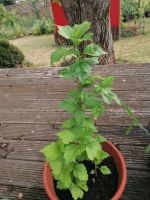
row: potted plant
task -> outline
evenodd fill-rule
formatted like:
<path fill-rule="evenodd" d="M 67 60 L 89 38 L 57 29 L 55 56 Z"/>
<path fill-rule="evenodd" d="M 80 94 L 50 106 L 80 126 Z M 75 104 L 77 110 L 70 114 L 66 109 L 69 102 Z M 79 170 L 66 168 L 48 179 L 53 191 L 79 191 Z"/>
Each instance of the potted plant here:
<path fill-rule="evenodd" d="M 118 200 L 121 196 L 126 184 L 126 168 L 124 160 L 120 152 L 113 144 L 97 133 L 97 129 L 95 125 L 95 121 L 104 114 L 106 105 L 112 103 L 113 101 L 123 107 L 130 117 L 132 122 L 128 131 L 137 124 L 144 129 L 138 122 L 134 115 L 126 104 L 118 99 L 117 95 L 112 90 L 112 86 L 114 78 L 113 76 L 103 77 L 99 75 L 95 75 L 91 73 L 91 66 L 100 62 L 98 60 L 101 55 L 107 54 L 99 46 L 91 42 L 92 40 L 92 33 L 88 32 L 90 29 L 90 22 L 82 22 L 84 23 L 72 27 L 68 26 L 63 27 L 59 27 L 59 34 L 65 38 L 71 40 L 73 46 L 67 47 L 61 47 L 51 54 L 51 62 L 53 64 L 69 56 L 73 57 L 71 65 L 61 70 L 61 74 L 64 78 L 76 80 L 76 88 L 68 93 L 69 97 L 60 103 L 59 107 L 70 113 L 70 118 L 63 123 L 62 126 L 63 130 L 57 133 L 58 138 L 56 142 L 51 143 L 41 150 L 44 155 L 45 155 L 47 162 L 45 163 L 43 176 L 45 188 L 48 195 L 51 200 L 61 200 L 94 199 L 103 200 L 107 199 Z M 57 194 L 56 196 L 55 190 L 57 190 Z M 55 181 L 52 180 L 54 176 Z"/>

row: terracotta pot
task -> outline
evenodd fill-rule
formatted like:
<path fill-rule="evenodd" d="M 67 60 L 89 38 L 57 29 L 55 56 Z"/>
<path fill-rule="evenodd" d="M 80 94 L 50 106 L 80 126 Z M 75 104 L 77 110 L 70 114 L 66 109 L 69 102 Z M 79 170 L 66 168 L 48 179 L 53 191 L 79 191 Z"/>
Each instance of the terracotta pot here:
<path fill-rule="evenodd" d="M 104 142 L 102 146 L 103 146 L 103 150 L 109 153 L 113 158 L 117 168 L 118 176 L 118 188 L 116 192 L 111 200 L 119 200 L 122 195 L 123 192 L 125 188 L 126 183 L 127 175 L 126 167 L 124 159 L 120 152 L 111 142 L 107 141 L 108 142 Z M 49 167 L 48 162 L 46 162 L 44 166 L 43 178 L 45 189 L 50 200 L 59 200 L 56 194 L 54 189 L 53 178 L 51 171 Z"/>

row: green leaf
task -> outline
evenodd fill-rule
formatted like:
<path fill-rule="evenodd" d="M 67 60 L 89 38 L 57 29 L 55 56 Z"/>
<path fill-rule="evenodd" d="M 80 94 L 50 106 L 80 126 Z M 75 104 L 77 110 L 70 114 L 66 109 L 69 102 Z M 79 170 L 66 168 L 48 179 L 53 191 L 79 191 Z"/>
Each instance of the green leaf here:
<path fill-rule="evenodd" d="M 71 163 L 71 162 L 76 160 L 76 156 L 75 153 L 77 149 L 77 146 L 75 144 L 71 144 L 65 147 L 64 158 L 66 163 Z"/>
<path fill-rule="evenodd" d="M 99 143 L 94 141 L 92 142 L 86 146 L 86 149 L 87 155 L 90 160 L 94 160 L 95 156 L 96 158 L 97 152 L 101 150 L 101 147 Z"/>
<path fill-rule="evenodd" d="M 110 77 L 106 77 L 102 83 L 102 87 L 111 87 L 113 83 L 114 79 L 114 76 L 108 76 Z"/>
<path fill-rule="evenodd" d="M 106 166 L 102 166 L 101 168 L 100 166 L 100 172 L 101 170 L 102 174 L 106 175 L 110 175 L 111 173 L 110 169 Z"/>
<path fill-rule="evenodd" d="M 150 135 L 149 131 L 146 129 L 145 128 L 137 119 L 134 113 L 128 105 L 122 101 L 121 100 L 121 105 L 123 108 L 125 110 L 132 121 L 131 124 L 134 124 L 132 125 L 137 126 L 141 128 L 146 134 L 147 132 L 147 135 Z"/>
<path fill-rule="evenodd" d="M 83 59 L 91 65 L 99 64 L 99 62 L 98 57 L 93 57 L 89 58 L 85 58 Z"/>
<path fill-rule="evenodd" d="M 66 169 L 62 170 L 61 174 L 59 176 L 59 181 L 60 179 L 64 189 L 66 189 L 70 188 L 70 187 L 72 183 L 71 176 L 70 175 L 70 171 Z"/>
<path fill-rule="evenodd" d="M 105 159 L 109 157 L 109 154 L 106 152 L 102 150 L 103 151 L 99 151 L 96 156 L 95 160 L 94 160 L 97 165 L 99 164 Z"/>
<path fill-rule="evenodd" d="M 110 104 L 112 100 L 107 96 L 104 94 L 102 94 L 102 96 L 104 103 L 109 104 Z"/>
<path fill-rule="evenodd" d="M 49 145 L 48 145 L 41 150 L 41 151 L 45 156 L 48 161 L 53 161 L 59 158 L 60 156 L 59 148 L 58 147 L 57 143 L 53 143 Z"/>
<path fill-rule="evenodd" d="M 71 113 L 75 111 L 77 107 L 74 100 L 72 99 L 67 99 L 65 100 L 59 104 L 59 108 L 63 109 L 68 112 L 72 112 Z"/>
<path fill-rule="evenodd" d="M 128 134 L 131 133 L 131 131 L 135 129 L 135 124 L 131 122 L 131 124 L 130 124 L 125 132 L 126 135 L 130 135 Z"/>
<path fill-rule="evenodd" d="M 100 99 L 91 95 L 86 92 L 84 92 L 83 94 L 83 98 L 84 104 L 88 107 L 86 107 L 91 113 L 92 111 L 93 116 L 95 119 L 101 114 L 105 111 L 104 105 L 103 104 L 100 100 Z"/>
<path fill-rule="evenodd" d="M 71 192 L 72 196 L 74 199 L 75 200 L 80 199 L 78 198 L 82 199 L 84 194 L 82 190 L 76 185 L 73 185 L 71 188 Z"/>
<path fill-rule="evenodd" d="M 83 110 L 79 109 L 77 109 L 74 113 L 74 118 L 78 124 L 82 123 L 85 118 L 85 114 Z"/>
<path fill-rule="evenodd" d="M 101 93 L 103 100 L 106 104 L 111 104 L 113 100 L 114 96 L 114 93 L 109 89 L 111 88 L 102 88 Z"/>
<path fill-rule="evenodd" d="M 75 124 L 75 120 L 71 118 L 72 119 L 69 119 L 65 121 L 64 122 L 62 126 L 64 128 L 69 128 L 67 129 L 74 127 L 76 123 Z"/>
<path fill-rule="evenodd" d="M 84 60 L 79 60 L 77 61 L 70 66 L 70 68 L 73 74 L 74 74 L 74 78 L 79 77 L 81 82 L 83 82 L 84 77 L 91 71 L 91 65 L 87 62 Z"/>
<path fill-rule="evenodd" d="M 79 45 L 81 42 L 86 41 L 91 41 L 92 39 L 93 34 L 92 33 L 88 33 L 86 34 L 80 39 L 75 38 L 71 38 L 71 39 L 74 44 Z"/>
<path fill-rule="evenodd" d="M 61 47 L 59 48 L 51 54 L 51 64 L 53 64 L 59 61 L 63 58 L 69 55 L 76 55 L 77 52 L 75 48 L 71 47 L 72 48 L 66 47 Z"/>
<path fill-rule="evenodd" d="M 146 149 L 146 153 L 150 153 L 150 144 L 149 144 Z"/>
<path fill-rule="evenodd" d="M 81 39 L 83 41 L 91 41 L 92 39 L 93 33 L 88 33 L 84 35 Z"/>
<path fill-rule="evenodd" d="M 86 32 L 90 29 L 91 23 L 86 21 L 82 22 L 84 23 L 74 25 L 73 27 L 67 26 L 58 26 L 59 30 L 58 32 L 59 34 L 67 39 L 70 39 L 74 44 L 78 45 L 83 41 L 87 40 L 91 40 L 92 38 L 92 33 L 87 33 L 86 35 Z"/>
<path fill-rule="evenodd" d="M 79 187 L 81 189 L 85 191 L 85 192 L 89 192 L 88 191 L 87 181 L 82 181 L 78 179 L 77 178 L 76 183 Z"/>
<path fill-rule="evenodd" d="M 103 151 L 101 151 L 100 154 L 101 160 L 103 160 L 109 157 L 110 156 L 107 152 Z"/>
<path fill-rule="evenodd" d="M 58 26 L 58 33 L 62 36 L 67 39 L 71 39 L 71 35 L 72 35 L 74 31 L 73 27 L 67 26 Z"/>
<path fill-rule="evenodd" d="M 98 104 L 99 107 L 100 102 L 99 98 L 93 96 L 85 92 L 84 91 L 83 101 L 85 101 L 85 105 L 86 103 L 88 107 L 96 107 L 94 106 Z"/>
<path fill-rule="evenodd" d="M 106 54 L 107 53 L 103 51 L 102 48 L 97 45 L 92 43 L 92 44 L 87 45 L 84 50 L 84 54 L 92 56 L 97 56 L 98 58 L 98 56 Z"/>
<path fill-rule="evenodd" d="M 58 159 L 60 160 L 55 160 L 50 162 L 50 167 L 51 165 L 52 171 L 54 176 L 57 176 L 61 174 L 62 166 L 62 160 Z"/>
<path fill-rule="evenodd" d="M 90 173 L 90 174 L 94 175 L 96 172 L 93 168 Z"/>
<path fill-rule="evenodd" d="M 58 133 L 57 134 L 64 144 L 68 144 L 74 140 L 74 136 L 72 132 L 68 130 L 63 130 L 65 131 L 62 131 Z"/>
<path fill-rule="evenodd" d="M 84 126 L 88 129 L 90 129 L 94 132 L 98 131 L 97 130 L 95 125 L 94 124 L 93 120 L 89 119 L 91 118 L 86 118 L 83 122 Z"/>
<path fill-rule="evenodd" d="M 117 95 L 113 92 L 111 92 L 112 98 L 118 105 L 122 106 L 121 100 L 119 99 Z"/>
<path fill-rule="evenodd" d="M 105 142 L 106 140 L 106 138 L 100 135 L 98 135 L 97 134 L 96 139 L 99 143 Z"/>
<path fill-rule="evenodd" d="M 82 85 L 82 87 L 89 87 L 93 84 L 93 80 L 91 79 L 85 79 L 83 83 L 81 83 Z"/>
<path fill-rule="evenodd" d="M 70 79 L 74 78 L 74 74 L 72 70 L 69 68 L 67 69 L 65 69 L 61 70 L 61 74 L 64 78 L 69 79 Z"/>
<path fill-rule="evenodd" d="M 83 151 L 84 150 L 79 148 L 80 146 L 76 144 L 70 144 L 66 146 L 64 151 L 64 155 L 65 163 L 68 164 L 75 161 L 77 158 L 77 156 L 81 155 Z"/>
<path fill-rule="evenodd" d="M 77 99 L 78 98 L 80 98 L 81 94 L 81 89 L 79 89 L 75 90 L 69 91 L 68 95 Z"/>
<path fill-rule="evenodd" d="M 88 176 L 86 168 L 83 164 L 76 164 L 73 171 L 74 176 L 79 179 L 83 181 L 87 181 L 88 180 Z"/>
<path fill-rule="evenodd" d="M 57 180 L 57 189 L 63 190 L 64 188 L 62 181 L 58 180 L 60 181 Z"/>
<path fill-rule="evenodd" d="M 73 29 L 75 30 L 73 32 L 70 39 L 75 39 L 73 38 L 77 39 L 81 39 L 84 35 L 90 28 L 91 24 L 90 22 L 84 21 L 83 23 L 74 25 Z"/>

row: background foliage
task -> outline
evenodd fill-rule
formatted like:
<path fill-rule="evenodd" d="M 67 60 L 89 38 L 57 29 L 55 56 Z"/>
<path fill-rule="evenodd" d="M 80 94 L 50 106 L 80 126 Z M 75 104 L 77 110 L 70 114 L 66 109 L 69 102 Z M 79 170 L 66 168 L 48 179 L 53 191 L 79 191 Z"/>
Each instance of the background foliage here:
<path fill-rule="evenodd" d="M 142 34 L 144 34 L 146 20 L 145 18 L 146 12 L 150 11 L 150 1 L 146 0 L 122 0 L 121 3 L 121 16 L 122 14 L 121 21 L 122 19 L 121 26 L 122 33 L 121 36 L 124 37 L 128 37 L 137 35 Z M 134 24 L 133 22 L 131 26 L 131 23 L 123 23 L 126 22 L 133 20 Z"/>
<path fill-rule="evenodd" d="M 0 6 L 0 22 L 1 20 L 0 27 L 0 38 L 7 39 L 13 39 L 30 35 L 37 35 L 53 33 L 54 29 L 54 24 L 52 19 L 44 17 L 42 17 L 39 19 L 38 20 L 36 16 L 33 16 L 28 18 L 17 15 L 15 11 L 8 11 L 1 3 Z"/>
<path fill-rule="evenodd" d="M 24 59 L 24 55 L 23 55 L 22 51 L 19 50 L 16 46 L 9 44 L 9 42 L 5 40 L 0 40 L 0 68 L 9 68 L 16 67 L 18 65 L 22 65 Z"/>
<path fill-rule="evenodd" d="M 1 4 L 5 5 L 3 6 L 12 5 L 16 3 L 16 0 L 0 0 L 0 4 Z"/>

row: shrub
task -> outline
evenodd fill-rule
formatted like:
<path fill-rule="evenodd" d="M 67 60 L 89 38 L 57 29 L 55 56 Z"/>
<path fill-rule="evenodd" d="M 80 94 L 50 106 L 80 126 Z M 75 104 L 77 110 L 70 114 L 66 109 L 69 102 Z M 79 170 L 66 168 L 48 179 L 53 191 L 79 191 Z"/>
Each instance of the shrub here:
<path fill-rule="evenodd" d="M 52 20 L 52 19 L 43 18 L 39 20 L 34 16 L 29 18 L 24 17 L 20 17 L 20 16 L 15 13 L 17 12 L 11 11 L 7 11 L 5 7 L 1 4 L 0 5 L 0 38 L 7 39 L 13 39 L 22 37 L 30 35 L 39 35 L 53 33 L 54 29 L 54 24 Z"/>
<path fill-rule="evenodd" d="M 25 17 L 21 16 L 23 17 L 19 17 L 17 21 L 19 25 L 23 26 L 21 27 L 32 28 L 35 24 L 36 22 L 37 24 L 37 18 L 34 16 L 29 17 Z"/>
<path fill-rule="evenodd" d="M 145 4 L 144 11 L 146 12 L 150 12 L 150 2 L 147 2 L 147 4 Z"/>
<path fill-rule="evenodd" d="M 0 4 L 2 4 L 6 6 L 8 5 L 12 5 L 16 3 L 16 1 L 14 0 L 0 0 Z"/>
<path fill-rule="evenodd" d="M 23 59 L 24 61 L 24 56 L 22 52 L 18 48 L 13 45 L 11 45 L 8 41 L 4 40 L 0 40 L 0 68 L 12 68 L 17 66 L 18 65 L 22 65 Z"/>
<path fill-rule="evenodd" d="M 138 34 L 138 27 L 134 26 L 130 26 L 122 22 L 121 25 L 121 36 L 124 37 L 129 37 L 134 36 Z"/>
<path fill-rule="evenodd" d="M 122 0 L 121 3 L 121 9 L 123 20 L 124 21 L 128 21 L 132 19 L 133 19 L 135 18 L 133 17 L 138 15 L 138 5 L 136 1 L 134 0 Z"/>
<path fill-rule="evenodd" d="M 42 18 L 42 19 L 37 21 L 37 22 L 33 27 L 33 34 L 39 35 L 52 33 L 54 30 L 54 24 L 52 20 L 50 19 Z"/>

